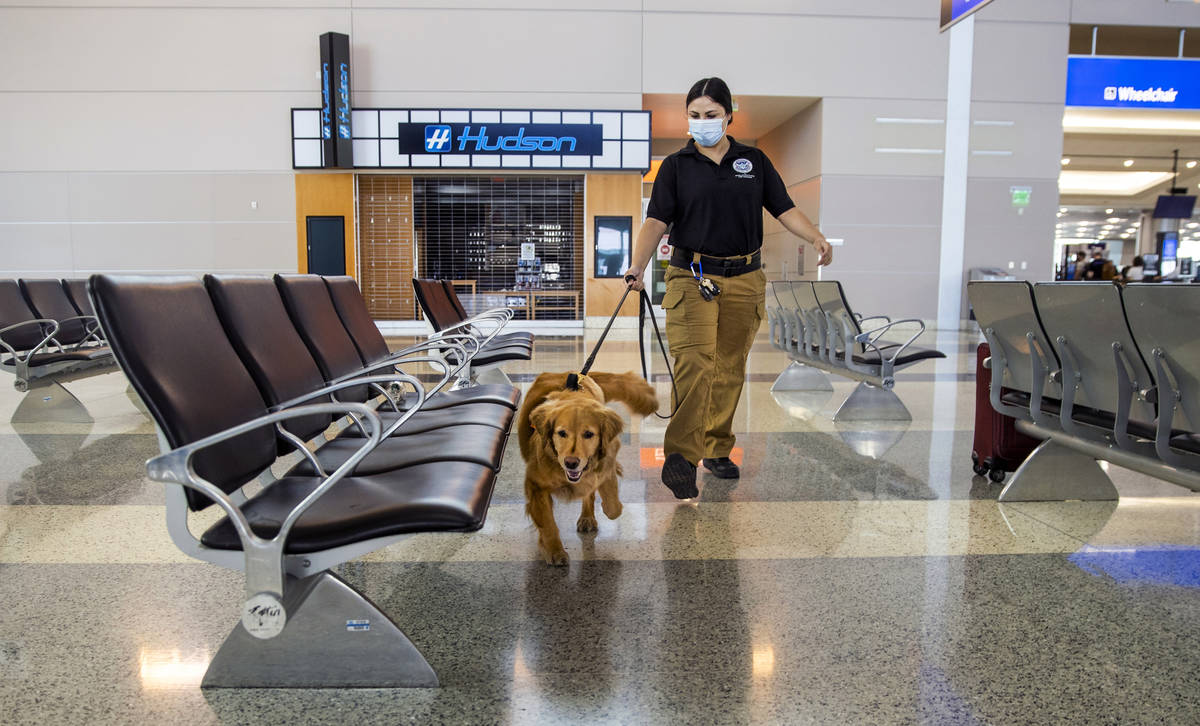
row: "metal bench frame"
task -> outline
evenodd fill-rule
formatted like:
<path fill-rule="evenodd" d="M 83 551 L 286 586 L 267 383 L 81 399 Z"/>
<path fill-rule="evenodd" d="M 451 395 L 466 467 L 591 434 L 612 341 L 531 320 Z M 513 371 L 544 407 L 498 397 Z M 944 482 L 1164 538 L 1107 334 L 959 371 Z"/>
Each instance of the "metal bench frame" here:
<path fill-rule="evenodd" d="M 858 385 L 833 416 L 836 422 L 894 421 L 911 422 L 911 414 L 893 390 L 897 370 L 908 367 L 895 362 L 926 330 L 924 322 L 917 319 L 892 320 L 886 316 L 863 317 L 852 312 L 846 303 L 844 291 L 838 282 L 817 283 L 802 282 L 770 282 L 780 308 L 774 313 L 784 331 L 780 338 L 773 338 L 773 343 L 788 353 L 793 362 L 777 377 L 771 391 L 833 391 L 832 386 L 821 371 L 858 381 Z M 880 346 L 881 337 L 897 325 L 916 324 L 920 329 L 900 345 L 885 352 Z M 854 353 L 877 352 L 880 358 L 879 365 L 862 364 L 854 360 Z M 836 286 L 836 302 L 832 296 L 823 302 L 814 284 Z M 795 305 L 794 309 L 779 290 L 788 285 Z M 882 319 L 883 324 L 864 331 L 861 323 Z M 797 295 L 797 285 L 810 287 Z M 812 301 L 807 304 L 810 289 Z"/>
<path fill-rule="evenodd" d="M 1060 334 L 1057 347 L 1050 346 L 1033 293 L 1034 288 L 1023 282 L 969 282 L 968 290 L 985 338 L 991 347 L 991 358 L 984 363 L 993 371 L 989 400 L 994 410 L 1017 419 L 1016 429 L 1043 441 L 999 494 L 999 501 L 1117 500 L 1117 489 L 1097 461 L 1105 461 L 1200 492 L 1200 470 L 1180 467 L 1186 461 L 1200 461 L 1199 457 L 1186 457 L 1169 446 L 1173 417 L 1159 412 L 1155 442 L 1140 441 L 1129 432 L 1130 415 L 1136 403 L 1172 400 L 1172 414 L 1181 397 L 1167 381 L 1172 377 L 1161 350 L 1154 351 L 1158 395 L 1153 382 L 1139 380 L 1136 365 L 1126 342 L 1112 341 L 1117 403 L 1112 431 L 1078 423 L 1072 415 L 1086 378 L 1104 373 L 1083 369 L 1068 337 Z M 1030 394 L 1029 407 L 1011 405 L 1001 400 L 1003 388 Z M 1001 291 L 1009 297 L 1005 310 L 994 309 L 995 302 L 979 297 L 986 291 Z M 1046 410 L 1045 400 L 1061 400 L 1060 414 L 1056 416 Z M 1107 319 L 1124 321 L 1123 309 L 1110 310 Z M 1012 343 L 1023 338 L 1029 354 L 1014 349 Z M 1136 346 L 1137 333 L 1126 327 L 1126 331 Z M 1013 363 L 1027 357 L 1027 368 Z M 1162 457 L 1163 445 L 1171 456 Z"/>

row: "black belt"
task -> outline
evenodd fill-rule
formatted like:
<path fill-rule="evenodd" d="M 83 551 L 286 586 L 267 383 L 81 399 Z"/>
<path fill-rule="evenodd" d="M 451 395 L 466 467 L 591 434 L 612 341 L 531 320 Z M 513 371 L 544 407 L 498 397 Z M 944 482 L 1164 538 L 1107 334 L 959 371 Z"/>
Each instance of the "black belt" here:
<path fill-rule="evenodd" d="M 733 277 L 761 269 L 761 251 L 757 250 L 749 255 L 742 255 L 731 257 L 713 257 L 696 253 L 680 247 L 673 247 L 669 265 L 687 270 L 696 260 L 701 265 L 705 276 Z"/>

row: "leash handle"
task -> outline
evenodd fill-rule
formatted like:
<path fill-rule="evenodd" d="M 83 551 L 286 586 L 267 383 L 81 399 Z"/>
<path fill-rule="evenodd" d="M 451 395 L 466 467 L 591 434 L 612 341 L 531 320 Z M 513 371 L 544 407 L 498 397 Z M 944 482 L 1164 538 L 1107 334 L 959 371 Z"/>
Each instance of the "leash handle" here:
<path fill-rule="evenodd" d="M 629 293 L 633 289 L 627 286 L 625 291 L 613 312 L 597 343 L 592 350 L 583 367 L 580 371 L 580 375 L 586 375 L 590 370 L 601 347 Z"/>

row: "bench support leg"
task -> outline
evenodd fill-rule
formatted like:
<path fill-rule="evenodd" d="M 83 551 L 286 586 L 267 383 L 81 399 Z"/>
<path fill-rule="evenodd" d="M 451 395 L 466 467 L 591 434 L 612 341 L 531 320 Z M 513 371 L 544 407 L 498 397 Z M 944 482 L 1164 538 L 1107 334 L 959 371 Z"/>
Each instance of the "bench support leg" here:
<path fill-rule="evenodd" d="M 1046 440 L 1036 448 L 1031 456 L 1018 468 L 1010 482 L 1005 486 L 998 497 L 1000 502 L 1081 500 L 1086 501 L 1105 501 L 1118 499 L 1118 493 L 1111 480 L 1095 459 L 1089 455 L 1069 449 L 1050 440 Z"/>
<path fill-rule="evenodd" d="M 95 423 L 85 407 L 77 398 L 57 381 L 47 386 L 39 387 L 29 391 L 22 400 L 10 419 L 11 423 Z"/>
<path fill-rule="evenodd" d="M 861 421 L 912 421 L 911 414 L 896 394 L 891 390 L 861 382 L 859 384 L 838 410 L 833 419 L 838 422 Z"/>
<path fill-rule="evenodd" d="M 496 384 L 513 385 L 511 379 L 498 367 L 483 369 L 475 377 L 476 383 L 481 384 Z"/>
<path fill-rule="evenodd" d="M 148 409 L 140 396 L 136 391 L 131 384 L 126 387 L 125 394 L 127 398 L 134 406 L 138 411 L 148 416 L 150 415 Z"/>
<path fill-rule="evenodd" d="M 793 361 L 777 378 L 770 389 L 772 392 L 779 391 L 825 391 L 832 392 L 834 389 L 825 373 L 818 369 Z"/>
<path fill-rule="evenodd" d="M 419 651 L 382 611 L 335 574 L 327 570 L 301 580 L 290 580 L 283 601 L 288 620 L 283 632 L 275 638 L 263 640 L 251 636 L 239 623 L 215 655 L 202 681 L 202 688 L 224 688 L 269 687 L 274 688 L 437 687 L 439 683 L 436 675 Z"/>

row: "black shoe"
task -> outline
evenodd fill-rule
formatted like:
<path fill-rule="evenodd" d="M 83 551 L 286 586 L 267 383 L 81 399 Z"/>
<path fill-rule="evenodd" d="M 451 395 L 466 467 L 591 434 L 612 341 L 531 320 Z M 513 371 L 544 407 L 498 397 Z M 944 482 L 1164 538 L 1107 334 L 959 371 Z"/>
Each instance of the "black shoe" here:
<path fill-rule="evenodd" d="M 672 453 L 666 457 L 662 470 L 662 481 L 672 492 L 677 499 L 687 499 L 697 497 L 699 493 L 696 483 L 696 466 L 690 463 L 680 453 Z"/>
<path fill-rule="evenodd" d="M 729 457 L 723 457 L 719 458 L 707 458 L 702 460 L 703 466 L 717 477 L 723 479 L 735 479 L 740 477 L 740 469 Z"/>

